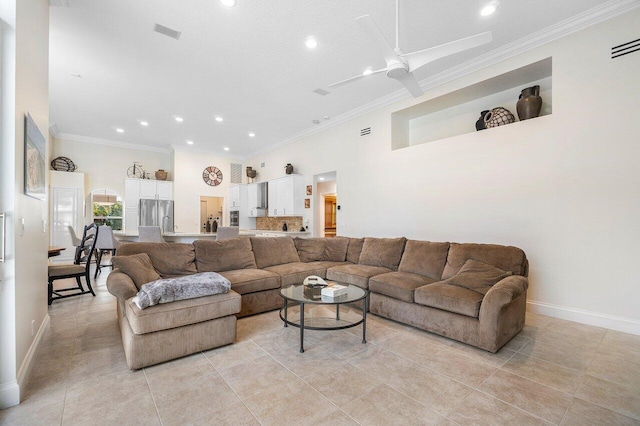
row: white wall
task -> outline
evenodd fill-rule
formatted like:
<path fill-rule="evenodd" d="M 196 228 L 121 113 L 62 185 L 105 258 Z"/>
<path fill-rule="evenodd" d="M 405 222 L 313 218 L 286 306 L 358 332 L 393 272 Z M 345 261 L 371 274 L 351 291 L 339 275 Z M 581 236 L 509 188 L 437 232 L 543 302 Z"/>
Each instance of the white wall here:
<path fill-rule="evenodd" d="M 228 201 L 230 181 L 230 163 L 241 163 L 241 161 L 214 155 L 209 153 L 188 149 L 176 149 L 173 153 L 173 165 L 175 173 L 174 186 L 175 214 L 174 223 L 177 232 L 200 232 L 200 196 L 219 197 L 224 197 L 224 213 L 223 224 L 227 227 L 229 223 L 228 206 Z M 221 184 L 217 186 L 209 186 L 202 179 L 203 170 L 209 166 L 215 166 L 223 172 L 223 179 Z"/>
<path fill-rule="evenodd" d="M 437 241 L 476 242 L 514 245 L 524 249 L 531 263 L 529 305 L 544 313 L 640 333 L 640 286 L 637 281 L 640 274 L 640 199 L 638 195 L 640 146 L 640 105 L 638 101 L 640 54 L 632 54 L 612 62 L 609 57 L 611 47 L 636 38 L 640 11 L 634 11 L 431 90 L 419 99 L 408 99 L 246 161 L 255 168 L 265 161 L 265 168 L 259 170 L 261 181 L 282 175 L 282 165 L 292 162 L 310 185 L 313 175 L 336 169 L 339 178 L 338 195 L 342 208 L 338 214 L 338 234 L 350 236 L 400 236 Z M 398 110 L 548 57 L 553 56 L 553 115 L 392 151 L 391 146 L 391 113 Z M 358 130 L 372 125 L 373 135 L 361 139 Z"/>
<path fill-rule="evenodd" d="M 9 216 L 8 232 L 12 235 L 8 238 L 8 252 L 11 261 L 2 266 L 2 280 L 0 326 L 2 337 L 2 351 L 0 355 L 0 408 L 15 404 L 26 378 L 37 342 L 32 331 L 32 320 L 36 331 L 41 330 L 48 322 L 46 293 L 48 232 L 44 225 L 48 215 L 48 202 L 28 197 L 23 194 L 24 154 L 24 116 L 29 112 L 46 139 L 48 135 L 48 50 L 49 8 L 47 0 L 1 0 L 0 5 L 0 16 L 2 20 L 3 44 L 2 58 L 3 62 L 3 102 L 2 117 L 4 130 L 2 142 L 3 166 L 12 163 L 7 169 L 14 172 L 12 177 L 3 170 L 2 207 Z M 24 231 L 20 224 L 24 219 Z M 47 153 L 50 144 L 47 138 Z"/>
<path fill-rule="evenodd" d="M 168 180 L 173 180 L 173 173 L 170 152 L 161 149 L 155 150 L 141 149 L 135 146 L 128 148 L 95 143 L 91 143 L 91 138 L 74 140 L 66 139 L 62 137 L 53 139 L 51 159 L 60 156 L 69 157 L 77 167 L 76 172 L 85 173 L 85 199 L 93 190 L 100 189 L 112 190 L 124 199 L 124 180 L 127 176 L 127 169 L 135 162 L 140 162 L 144 169 L 151 174 L 151 179 L 155 179 L 155 170 L 162 169 L 168 172 Z M 90 221 L 90 212 L 86 212 L 89 216 L 85 219 Z"/>

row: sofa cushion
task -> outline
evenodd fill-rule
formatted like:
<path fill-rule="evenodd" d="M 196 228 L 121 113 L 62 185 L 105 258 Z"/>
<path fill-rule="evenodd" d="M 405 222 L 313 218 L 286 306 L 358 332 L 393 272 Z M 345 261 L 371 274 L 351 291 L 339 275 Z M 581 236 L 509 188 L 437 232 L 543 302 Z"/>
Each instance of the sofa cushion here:
<path fill-rule="evenodd" d="M 144 334 L 188 325 L 239 313 L 241 306 L 241 296 L 233 291 L 227 293 L 184 300 L 152 306 L 143 310 L 139 309 L 133 302 L 133 298 L 125 301 L 125 315 L 132 329 L 135 334 Z"/>
<path fill-rule="evenodd" d="M 359 260 L 364 242 L 364 238 L 349 238 L 346 261 L 356 264 L 360 261 Z"/>
<path fill-rule="evenodd" d="M 460 270 L 467 260 L 471 259 L 491 265 L 506 271 L 510 271 L 515 275 L 526 275 L 527 269 L 527 262 L 526 257 L 523 251 L 517 247 L 488 244 L 475 244 L 467 243 L 463 244 L 451 243 L 450 246 L 445 267 L 442 276 L 443 279 L 447 279 L 453 276 Z"/>
<path fill-rule="evenodd" d="M 449 246 L 449 242 L 436 242 L 409 240 L 406 243 L 398 271 L 407 272 L 422 275 L 436 280 L 440 280 L 446 263 Z"/>
<path fill-rule="evenodd" d="M 231 282 L 231 289 L 240 294 L 246 294 L 261 291 L 280 288 L 280 277 L 276 274 L 265 270 L 255 269 L 240 269 L 242 270 L 223 271 L 219 273 Z"/>
<path fill-rule="evenodd" d="M 264 270 L 278 274 L 280 277 L 281 286 L 285 287 L 290 285 L 301 284 L 306 277 L 310 275 L 315 275 L 324 276 L 326 273 L 326 268 L 320 266 L 314 262 L 311 263 L 297 262 L 290 263 L 266 267 Z"/>
<path fill-rule="evenodd" d="M 135 255 L 123 256 L 112 256 L 112 262 L 115 268 L 116 268 L 130 277 L 138 290 L 145 284 L 160 279 L 160 276 L 154 268 L 148 254 L 144 253 L 133 254 Z"/>
<path fill-rule="evenodd" d="M 370 238 L 366 237 L 364 242 L 359 261 L 360 264 L 371 266 L 378 266 L 388 268 L 394 271 L 398 269 L 401 259 L 406 241 L 405 237 L 397 238 Z"/>
<path fill-rule="evenodd" d="M 251 241 L 246 238 L 234 238 L 220 241 L 197 240 L 193 243 L 195 250 L 196 266 L 199 272 L 216 272 L 251 268 L 255 269 L 257 267 L 252 249 Z"/>
<path fill-rule="evenodd" d="M 462 268 L 458 272 L 457 274 L 442 282 L 444 283 L 458 286 L 473 290 L 485 295 L 490 288 L 495 284 L 505 278 L 512 275 L 512 271 L 506 271 L 487 264 L 470 259 L 466 261 Z"/>
<path fill-rule="evenodd" d="M 323 255 L 325 248 L 325 238 L 300 238 L 298 237 L 294 239 L 295 246 L 297 250 L 299 258 L 301 262 L 307 262 L 318 261 L 323 260 Z"/>
<path fill-rule="evenodd" d="M 319 269 L 324 268 L 325 270 L 323 274 L 316 274 L 322 278 L 326 278 L 326 270 L 328 269 L 337 266 L 347 265 L 351 264 L 345 261 L 340 262 L 328 261 L 318 261 L 316 262 L 309 262 L 309 264 L 314 266 L 314 268 Z"/>
<path fill-rule="evenodd" d="M 261 269 L 271 266 L 295 262 L 301 262 L 292 237 L 250 237 L 257 267 Z"/>
<path fill-rule="evenodd" d="M 117 250 L 117 255 L 129 255 L 143 253 L 147 253 L 154 267 L 161 277 L 173 277 L 182 275 L 193 274 L 197 272 L 195 261 L 195 252 L 192 244 L 176 243 L 158 243 L 138 242 L 122 243 Z"/>
<path fill-rule="evenodd" d="M 451 312 L 457 313 L 471 317 L 477 318 L 483 297 L 481 293 L 461 287 L 440 282 L 436 282 L 416 289 L 414 293 L 415 303 L 440 309 Z"/>
<path fill-rule="evenodd" d="M 344 237 L 335 237 L 331 238 L 324 238 L 325 242 L 325 247 L 322 256 L 321 260 L 325 261 L 338 262 L 343 262 L 346 260 L 348 247 L 349 243 L 349 239 Z"/>
<path fill-rule="evenodd" d="M 420 275 L 404 272 L 397 271 L 374 276 L 369 279 L 369 291 L 381 294 L 410 303 L 414 303 L 414 290 L 425 285 L 435 282 L 434 279 Z"/>
<path fill-rule="evenodd" d="M 357 264 L 347 264 L 345 265 L 337 266 L 327 269 L 327 279 L 345 283 L 352 284 L 365 289 L 369 289 L 369 278 L 378 275 L 390 272 L 392 272 L 392 270 L 388 268 L 377 266 L 372 266 Z"/>

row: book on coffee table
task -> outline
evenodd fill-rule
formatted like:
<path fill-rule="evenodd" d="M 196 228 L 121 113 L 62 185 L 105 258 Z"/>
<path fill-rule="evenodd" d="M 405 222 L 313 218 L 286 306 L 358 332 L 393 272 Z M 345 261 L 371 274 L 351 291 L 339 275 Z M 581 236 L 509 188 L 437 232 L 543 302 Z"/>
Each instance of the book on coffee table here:
<path fill-rule="evenodd" d="M 348 289 L 347 286 L 341 285 L 333 282 L 329 282 L 326 287 L 322 288 L 321 295 L 335 298 L 348 293 Z"/>

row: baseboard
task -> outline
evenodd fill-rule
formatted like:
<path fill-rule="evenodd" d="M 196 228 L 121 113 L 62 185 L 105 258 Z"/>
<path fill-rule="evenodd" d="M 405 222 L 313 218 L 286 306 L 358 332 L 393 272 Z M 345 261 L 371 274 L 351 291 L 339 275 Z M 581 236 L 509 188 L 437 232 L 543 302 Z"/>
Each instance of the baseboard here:
<path fill-rule="evenodd" d="M 20 388 L 16 380 L 12 382 L 3 384 L 0 385 L 0 409 L 8 408 L 20 404 Z"/>
<path fill-rule="evenodd" d="M 25 386 L 31 372 L 33 365 L 33 360 L 43 335 L 45 331 L 49 325 L 50 321 L 50 316 L 46 315 L 40 326 L 19 370 L 17 376 L 17 383 L 20 389 L 24 389 Z"/>
<path fill-rule="evenodd" d="M 637 335 L 640 335 L 640 320 L 632 319 L 594 312 L 563 306 L 556 305 L 535 301 L 527 301 L 527 311 L 534 313 L 586 324 Z"/>

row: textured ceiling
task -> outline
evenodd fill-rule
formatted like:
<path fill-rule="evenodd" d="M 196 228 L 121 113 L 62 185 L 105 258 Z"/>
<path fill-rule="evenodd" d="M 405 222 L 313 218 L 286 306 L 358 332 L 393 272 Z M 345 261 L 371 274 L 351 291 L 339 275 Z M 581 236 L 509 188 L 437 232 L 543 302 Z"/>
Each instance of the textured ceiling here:
<path fill-rule="evenodd" d="M 52 7 L 50 22 L 50 117 L 58 132 L 134 144 L 166 148 L 193 140 L 194 147 L 222 154 L 224 145 L 230 147 L 229 155 L 244 157 L 277 144 L 314 126 L 312 120 L 338 116 L 400 89 L 400 84 L 380 74 L 331 91 L 327 96 L 316 95 L 312 90 L 361 73 L 367 67 L 380 68 L 386 65 L 354 20 L 358 16 L 370 14 L 392 45 L 395 37 L 395 0 L 239 0 L 236 8 L 226 9 L 216 0 L 68 0 L 69 7 Z M 494 16 L 481 18 L 478 11 L 486 1 L 468 0 L 401 0 L 401 47 L 404 52 L 423 49 L 486 31 L 493 31 L 493 43 L 437 61 L 415 74 L 421 80 L 565 20 L 607 2 L 595 0 L 503 0 Z M 178 41 L 152 31 L 155 22 L 182 32 Z M 303 43 L 309 34 L 315 36 L 319 44 L 315 50 L 308 50 Z M 174 116 L 184 117 L 184 123 L 176 123 Z M 139 126 L 140 119 L 149 122 L 149 127 Z M 215 121 L 216 114 L 225 118 L 221 124 Z M 250 138 L 247 132 L 255 132 L 256 138 Z"/>

